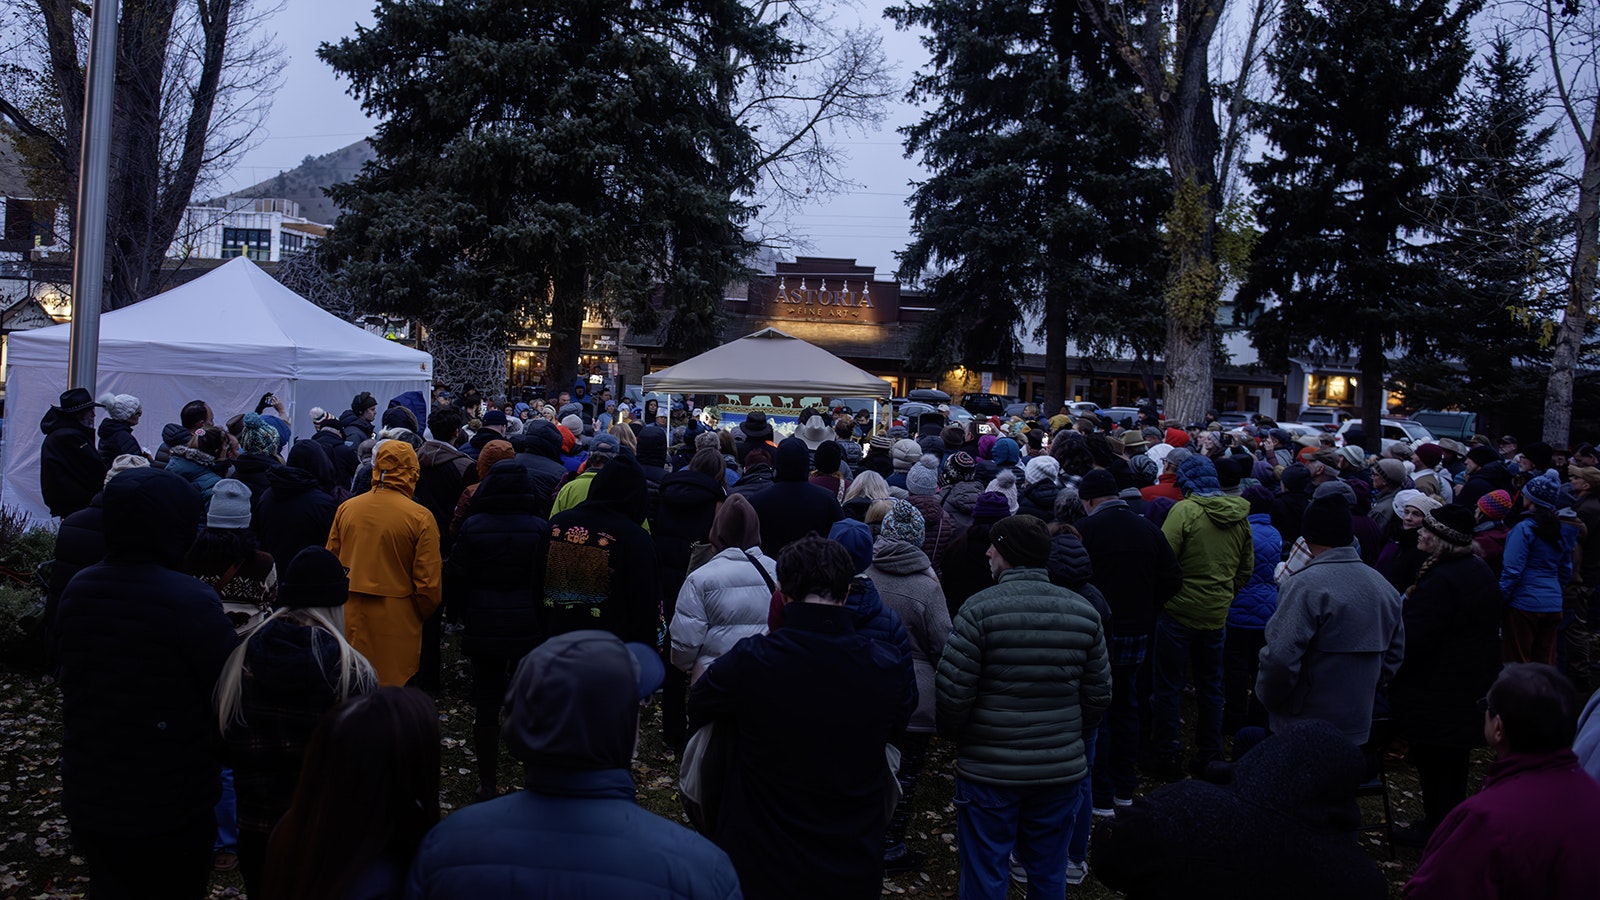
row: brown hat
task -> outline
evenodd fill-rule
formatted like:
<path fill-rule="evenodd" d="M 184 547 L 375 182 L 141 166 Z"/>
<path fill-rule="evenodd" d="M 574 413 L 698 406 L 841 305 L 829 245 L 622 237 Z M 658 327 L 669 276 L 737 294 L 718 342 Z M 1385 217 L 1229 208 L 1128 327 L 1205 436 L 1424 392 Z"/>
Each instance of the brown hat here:
<path fill-rule="evenodd" d="M 1051 535 L 1044 521 L 1032 515 L 1021 514 L 1010 516 L 997 522 L 989 530 L 990 541 L 1003 558 L 1014 566 L 1040 568 L 1046 566 L 1051 546 Z"/>
<path fill-rule="evenodd" d="M 1572 467 L 1568 470 L 1571 477 L 1576 477 L 1581 478 L 1588 483 L 1591 489 L 1600 488 L 1600 468 L 1590 467 Z"/>
<path fill-rule="evenodd" d="M 1337 451 L 1327 449 L 1320 449 L 1310 454 L 1310 459 L 1331 468 L 1336 472 L 1340 469 L 1341 458 Z"/>
<path fill-rule="evenodd" d="M 1147 443 L 1141 431 L 1130 430 L 1125 432 L 1121 435 L 1121 439 L 1123 446 L 1127 451 L 1142 450 L 1147 447 Z"/>

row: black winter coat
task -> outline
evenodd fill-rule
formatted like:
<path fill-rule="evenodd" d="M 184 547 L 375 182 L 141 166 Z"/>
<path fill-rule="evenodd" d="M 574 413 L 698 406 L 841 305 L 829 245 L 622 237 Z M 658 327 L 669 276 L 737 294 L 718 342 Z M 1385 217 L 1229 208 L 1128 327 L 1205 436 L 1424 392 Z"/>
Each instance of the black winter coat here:
<path fill-rule="evenodd" d="M 650 535 L 642 526 L 645 501 L 644 477 L 633 457 L 622 453 L 596 473 L 586 502 L 552 516 L 542 595 L 547 635 L 594 628 L 609 631 L 625 641 L 636 641 L 660 648 L 665 642 L 665 630 L 654 546 Z"/>
<path fill-rule="evenodd" d="M 358 415 L 352 410 L 347 410 L 339 416 L 339 423 L 343 431 L 345 443 L 355 446 L 374 436 L 374 429 L 372 423 L 366 421 L 362 416 Z"/>
<path fill-rule="evenodd" d="M 766 464 L 759 464 L 746 469 L 741 476 L 729 490 L 730 494 L 736 493 L 745 495 L 747 499 L 751 499 L 772 484 L 774 473 L 772 467 Z"/>
<path fill-rule="evenodd" d="M 310 439 L 323 448 L 332 464 L 337 483 L 347 490 L 351 489 L 355 473 L 359 465 L 359 459 L 354 449 L 346 443 L 343 435 L 339 430 L 330 428 L 319 428 Z"/>
<path fill-rule="evenodd" d="M 949 613 L 953 621 L 966 600 L 979 591 L 991 587 L 996 583 L 990 571 L 986 553 L 990 545 L 988 524 L 974 523 L 963 530 L 950 547 L 942 562 L 940 575 Z"/>
<path fill-rule="evenodd" d="M 1495 461 L 1482 466 L 1468 475 L 1461 488 L 1455 494 L 1454 503 L 1470 510 L 1475 508 L 1477 501 L 1485 495 L 1495 490 L 1505 490 L 1514 494 L 1514 472 L 1504 461 Z"/>
<path fill-rule="evenodd" d="M 463 617 L 462 651 L 467 656 L 517 660 L 534 648 L 545 637 L 541 602 L 544 596 L 544 565 L 547 554 L 549 523 L 535 512 L 539 504 L 520 465 L 510 460 L 495 464 L 476 491 L 443 572 L 446 603 Z"/>
<path fill-rule="evenodd" d="M 534 513 L 542 518 L 548 518 L 556 495 L 567 471 L 561 460 L 562 435 L 554 426 L 542 420 L 533 420 L 526 424 L 524 433 L 510 439 L 516 453 L 515 461 L 523 466 L 527 473 L 537 503 Z"/>
<path fill-rule="evenodd" d="M 177 570 L 200 522 L 202 505 L 198 492 L 177 475 L 149 468 L 126 472 L 104 489 L 104 521 L 108 552 L 104 562 L 81 571 L 67 587 L 60 604 L 58 625 L 63 719 L 62 756 L 63 809 L 75 829 L 133 836 L 164 833 L 208 820 L 220 792 L 219 768 L 212 754 L 216 726 L 212 694 L 219 673 L 237 638 L 213 588 Z"/>
<path fill-rule="evenodd" d="M 1485 561 L 1470 555 L 1436 563 L 1425 575 L 1403 605 L 1405 657 L 1389 688 L 1392 715 L 1403 732 L 1415 742 L 1458 747 L 1483 746 L 1483 716 L 1476 706 L 1501 671 L 1499 631 L 1504 604 L 1496 579 Z"/>
<path fill-rule="evenodd" d="M 1274 527 L 1281 535 L 1286 555 L 1294 542 L 1301 536 L 1303 517 L 1311 499 L 1302 491 L 1287 491 L 1275 497 L 1270 519 Z"/>
<path fill-rule="evenodd" d="M 126 454 L 138 456 L 144 455 L 138 440 L 134 437 L 131 424 L 126 421 L 107 418 L 101 421 L 98 427 L 99 444 L 98 449 L 107 471 L 117 456 Z"/>
<path fill-rule="evenodd" d="M 267 472 L 270 486 L 262 497 L 253 519 L 254 529 L 259 538 L 261 549 L 272 555 L 281 575 L 299 552 L 311 546 L 322 547 L 326 545 L 338 503 L 333 496 L 322 489 L 315 474 L 295 466 L 282 466 Z M 309 445 L 309 450 L 321 455 L 320 448 Z"/>
<path fill-rule="evenodd" d="M 41 447 L 40 468 L 40 481 L 42 497 L 52 516 L 63 518 L 87 506 L 103 486 L 108 467 L 97 448 L 95 431 L 76 418 L 51 407 L 42 420 L 40 427 L 45 436 Z"/>
<path fill-rule="evenodd" d="M 283 464 L 275 457 L 258 454 L 243 454 L 233 461 L 232 471 L 228 476 L 247 485 L 251 491 L 252 530 L 259 534 L 257 519 L 261 498 L 271 486 L 269 473 Z"/>
<path fill-rule="evenodd" d="M 1074 591 L 1091 603 L 1100 617 L 1103 631 L 1111 634 L 1112 613 L 1103 593 L 1092 583 L 1093 565 L 1088 553 L 1078 536 L 1067 530 L 1063 530 L 1053 535 L 1046 567 L 1051 583 Z"/>
<path fill-rule="evenodd" d="M 675 609 L 676 598 L 687 576 L 690 548 L 694 542 L 707 542 L 718 504 L 726 498 L 725 483 L 698 472 L 686 470 L 667 474 L 661 485 L 660 506 L 652 527 L 666 615 L 669 622 Z"/>
<path fill-rule="evenodd" d="M 783 627 L 769 635 L 746 638 L 712 664 L 690 690 L 688 707 L 692 728 L 713 720 L 737 733 L 713 840 L 732 858 L 746 898 L 827 897 L 837 900 L 876 900 L 882 893 L 884 831 L 887 821 L 883 800 L 889 776 L 883 760 L 884 744 L 908 722 L 907 694 L 915 692 L 915 679 L 895 648 L 857 633 L 849 610 L 838 606 L 792 603 L 785 607 Z M 772 685 L 806 685 L 775 697 Z"/>
<path fill-rule="evenodd" d="M 1160 528 L 1131 510 L 1124 501 L 1114 500 L 1075 523 L 1093 565 L 1092 583 L 1102 591 L 1113 614 L 1109 635 L 1133 637 L 1153 632 L 1157 613 L 1182 585 L 1182 575 L 1171 547 Z"/>
<path fill-rule="evenodd" d="M 766 555 L 776 558 L 786 545 L 814 531 L 824 537 L 828 535 L 832 525 L 846 516 L 834 494 L 808 482 L 807 451 L 803 442 L 797 439 L 786 439 L 778 448 L 773 482 L 763 490 L 746 498 L 757 513 L 761 528 L 761 548 Z"/>
<path fill-rule="evenodd" d="M 454 447 L 439 441 L 428 441 L 417 451 L 420 471 L 412 499 L 427 508 L 433 514 L 441 539 L 441 551 L 448 557 L 453 540 L 450 531 L 456 505 L 465 487 L 476 481 L 476 468 L 471 458 Z"/>
<path fill-rule="evenodd" d="M 1055 516 L 1054 506 L 1059 490 L 1054 481 L 1041 481 L 1021 486 L 1018 492 L 1018 514 L 1032 515 L 1047 523 L 1052 522 Z"/>

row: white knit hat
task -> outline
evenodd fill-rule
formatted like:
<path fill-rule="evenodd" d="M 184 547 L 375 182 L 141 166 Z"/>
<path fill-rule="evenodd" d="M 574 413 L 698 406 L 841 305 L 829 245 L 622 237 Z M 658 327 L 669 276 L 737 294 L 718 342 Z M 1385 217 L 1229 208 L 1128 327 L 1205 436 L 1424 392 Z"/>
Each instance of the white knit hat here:
<path fill-rule="evenodd" d="M 108 392 L 98 398 L 97 405 L 105 408 L 112 419 L 126 421 L 136 415 L 142 407 L 138 398 L 128 394 L 115 394 Z"/>

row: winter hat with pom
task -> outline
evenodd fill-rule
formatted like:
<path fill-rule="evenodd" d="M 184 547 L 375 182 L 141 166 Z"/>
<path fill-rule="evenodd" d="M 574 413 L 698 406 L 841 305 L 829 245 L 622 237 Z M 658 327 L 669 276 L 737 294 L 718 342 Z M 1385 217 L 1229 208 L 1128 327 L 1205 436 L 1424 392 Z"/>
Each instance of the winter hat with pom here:
<path fill-rule="evenodd" d="M 1552 509 L 1556 506 L 1559 496 L 1560 484 L 1553 478 L 1547 474 L 1533 479 L 1527 483 L 1523 489 L 1523 495 L 1539 508 Z"/>
<path fill-rule="evenodd" d="M 110 418 L 115 420 L 126 421 L 134 417 L 142 408 L 140 401 L 137 397 L 127 394 L 116 394 L 108 392 L 99 397 L 95 404 L 105 408 Z"/>
<path fill-rule="evenodd" d="M 254 413 L 246 413 L 243 418 L 243 429 L 240 439 L 240 448 L 243 453 L 256 455 L 271 456 L 277 453 L 279 436 L 277 430 L 263 420 L 261 416 Z"/>
<path fill-rule="evenodd" d="M 911 495 L 931 495 L 937 492 L 939 481 L 939 462 L 937 457 L 931 454 L 923 454 L 906 476 L 906 490 Z"/>
<path fill-rule="evenodd" d="M 1015 474 L 1011 469 L 1002 469 L 994 479 L 986 486 L 986 491 L 999 493 L 1006 497 L 1009 509 L 1008 514 L 1014 514 L 1018 507 L 1017 486 Z"/>
<path fill-rule="evenodd" d="M 991 524 L 1005 518 L 1011 514 L 1011 508 L 1008 500 L 1003 494 L 996 492 L 986 492 L 981 494 L 975 499 L 972 512 L 972 516 L 974 524 Z"/>
<path fill-rule="evenodd" d="M 1005 467 L 1015 466 L 1021 459 L 1020 448 L 1015 439 L 1008 437 L 1002 437 L 995 442 L 990 451 L 990 457 L 998 465 Z"/>
<path fill-rule="evenodd" d="M 891 509 L 882 521 L 879 532 L 882 537 L 905 542 L 918 548 L 922 545 L 925 535 L 925 521 L 921 513 L 914 505 L 903 499 L 893 499 L 891 503 Z"/>
<path fill-rule="evenodd" d="M 1030 485 L 1043 482 L 1056 483 L 1059 479 L 1060 469 L 1058 461 L 1053 457 L 1047 455 L 1030 458 L 1025 470 L 1025 482 Z"/>

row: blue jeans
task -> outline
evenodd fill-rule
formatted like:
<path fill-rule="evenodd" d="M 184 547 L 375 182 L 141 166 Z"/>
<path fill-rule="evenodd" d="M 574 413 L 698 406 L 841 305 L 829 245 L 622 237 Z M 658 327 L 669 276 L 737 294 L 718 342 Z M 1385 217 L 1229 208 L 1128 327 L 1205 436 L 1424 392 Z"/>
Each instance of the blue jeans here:
<path fill-rule="evenodd" d="M 1106 808 L 1113 807 L 1113 798 L 1132 799 L 1138 786 L 1137 764 L 1140 750 L 1140 706 L 1148 706 L 1148 702 L 1142 703 L 1137 688 L 1138 665 L 1113 665 L 1112 669 L 1112 700 L 1101 726 L 1094 731 L 1096 745 L 1089 751 L 1098 757 L 1100 765 L 1093 768 L 1092 780 L 1097 801 L 1094 805 Z"/>
<path fill-rule="evenodd" d="M 1158 616 L 1153 651 L 1154 716 L 1153 741 L 1156 751 L 1168 760 L 1181 761 L 1180 700 L 1188 669 L 1192 667 L 1198 710 L 1195 737 L 1197 756 L 1202 762 L 1222 758 L 1221 723 L 1224 705 L 1223 681 L 1224 629 L 1204 630 L 1185 627 L 1163 612 Z"/>
<path fill-rule="evenodd" d="M 1082 796 L 1080 784 L 1026 790 L 995 787 L 973 782 L 957 774 L 955 795 L 961 862 L 959 893 L 962 900 L 1006 900 L 1010 881 L 1008 858 L 1013 850 L 1029 876 L 1027 896 L 1031 900 L 1060 900 L 1066 893 L 1065 873 L 1070 829 Z"/>
<path fill-rule="evenodd" d="M 1083 863 L 1087 861 L 1088 848 L 1093 821 L 1093 788 L 1098 737 L 1107 730 L 1103 724 L 1084 734 L 1085 760 L 1090 772 L 1079 784 L 1079 804 L 1071 827 L 1067 855 L 1069 861 Z"/>
<path fill-rule="evenodd" d="M 234 773 L 231 767 L 222 767 L 221 772 L 221 795 L 214 809 L 214 816 L 217 827 L 217 835 L 214 845 L 214 852 L 237 852 L 239 832 L 236 817 L 236 801 L 234 787 Z"/>

